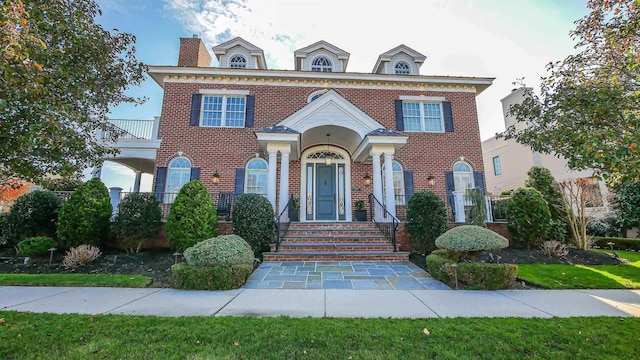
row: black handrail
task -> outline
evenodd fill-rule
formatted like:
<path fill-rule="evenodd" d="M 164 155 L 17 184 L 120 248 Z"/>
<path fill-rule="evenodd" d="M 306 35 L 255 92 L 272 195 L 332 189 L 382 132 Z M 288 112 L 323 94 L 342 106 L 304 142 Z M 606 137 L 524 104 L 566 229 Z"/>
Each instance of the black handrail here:
<path fill-rule="evenodd" d="M 279 247 L 282 240 L 286 235 L 288 231 L 291 220 L 288 216 L 283 219 L 283 215 L 288 214 L 288 210 L 292 207 L 293 195 L 291 195 L 287 203 L 287 204 L 276 219 L 275 224 L 276 239 L 276 243 L 275 252 L 279 252 Z"/>
<path fill-rule="evenodd" d="M 371 193 L 368 198 L 369 202 L 372 220 L 388 241 L 392 244 L 394 252 L 397 252 L 396 236 L 399 220 L 387 210 L 385 206 Z"/>

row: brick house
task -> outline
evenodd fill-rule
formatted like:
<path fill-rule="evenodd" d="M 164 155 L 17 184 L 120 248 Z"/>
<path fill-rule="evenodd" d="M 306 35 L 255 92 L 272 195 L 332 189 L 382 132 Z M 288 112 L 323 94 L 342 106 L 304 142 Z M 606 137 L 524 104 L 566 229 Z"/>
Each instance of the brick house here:
<path fill-rule="evenodd" d="M 300 222 L 335 221 L 353 222 L 354 201 L 366 200 L 370 192 L 391 213 L 402 220 L 408 197 L 416 191 L 427 189 L 447 200 L 453 191 L 476 187 L 484 188 L 483 161 L 475 97 L 492 84 L 493 78 L 427 76 L 418 74 L 427 57 L 403 44 L 379 55 L 371 73 L 347 73 L 349 53 L 322 40 L 294 52 L 295 70 L 267 69 L 263 50 L 241 38 L 235 38 L 212 48 L 220 67 L 211 67 L 211 57 L 200 38 L 181 38 L 178 66 L 149 66 L 149 75 L 165 90 L 158 133 L 162 141 L 156 155 L 154 189 L 155 193 L 167 193 L 162 200 L 168 204 L 183 184 L 193 179 L 200 179 L 211 192 L 239 194 L 250 192 L 264 194 L 273 205 L 276 215 L 284 209 L 291 195 L 300 199 Z"/>

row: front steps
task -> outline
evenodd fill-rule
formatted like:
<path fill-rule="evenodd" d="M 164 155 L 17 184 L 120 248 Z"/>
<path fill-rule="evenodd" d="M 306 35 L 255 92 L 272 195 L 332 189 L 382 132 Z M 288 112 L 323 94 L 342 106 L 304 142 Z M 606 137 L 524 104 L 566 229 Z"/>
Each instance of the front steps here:
<path fill-rule="evenodd" d="M 312 261 L 401 261 L 408 260 L 408 252 L 394 252 L 392 246 L 376 227 L 374 223 L 344 222 L 329 222 L 325 223 L 291 223 L 287 235 L 282 241 L 277 253 L 275 250 L 275 244 L 271 244 L 271 252 L 263 253 L 263 262 Z"/>

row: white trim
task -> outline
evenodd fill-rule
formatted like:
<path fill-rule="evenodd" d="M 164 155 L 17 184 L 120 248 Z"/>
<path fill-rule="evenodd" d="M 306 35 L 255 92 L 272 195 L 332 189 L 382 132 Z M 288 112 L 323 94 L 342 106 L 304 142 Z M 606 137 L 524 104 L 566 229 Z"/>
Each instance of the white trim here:
<path fill-rule="evenodd" d="M 246 95 L 238 94 L 230 94 L 202 94 L 204 95 L 202 99 L 200 108 L 199 127 L 206 128 L 246 128 L 246 121 L 247 101 Z M 205 103 L 205 97 L 222 97 L 221 110 L 221 114 L 220 125 L 204 125 L 203 123 L 205 111 L 204 109 Z M 227 120 L 227 103 L 229 98 L 243 98 L 244 102 L 243 121 L 241 126 L 231 126 L 226 124 Z M 208 112 L 214 112 L 209 110 Z M 239 113 L 237 112 L 231 112 L 234 113 Z"/>
<path fill-rule="evenodd" d="M 247 96 L 251 94 L 249 90 L 239 90 L 217 89 L 201 89 L 197 92 L 204 95 L 243 95 Z"/>
<path fill-rule="evenodd" d="M 307 103 L 311 103 L 312 102 L 312 98 L 317 95 L 322 95 L 328 92 L 328 90 L 326 89 L 321 89 L 323 90 L 318 90 L 311 93 L 307 98 Z M 317 101 L 317 98 L 316 99 Z"/>
<path fill-rule="evenodd" d="M 423 95 L 415 96 L 402 95 L 398 97 L 401 100 L 412 101 L 433 102 L 442 102 L 446 101 L 446 97 L 428 96 Z"/>
<path fill-rule="evenodd" d="M 404 132 L 411 133 L 444 133 L 446 132 L 443 106 L 441 101 L 433 101 L 421 100 L 419 101 L 406 101 L 406 103 L 415 103 L 419 104 L 420 116 L 420 130 L 407 130 L 405 122 L 406 118 L 403 114 L 403 122 Z M 433 130 L 426 130 L 425 121 L 426 116 L 425 116 L 423 104 L 438 104 L 440 109 L 440 118 L 441 130 L 437 131 Z M 405 103 L 403 99 L 403 113 L 404 111 L 404 105 Z"/>

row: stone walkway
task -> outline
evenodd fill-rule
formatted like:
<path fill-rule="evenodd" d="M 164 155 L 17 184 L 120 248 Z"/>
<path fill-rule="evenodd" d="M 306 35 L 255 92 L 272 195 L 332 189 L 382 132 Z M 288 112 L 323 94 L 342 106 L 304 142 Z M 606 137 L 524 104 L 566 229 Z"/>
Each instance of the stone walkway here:
<path fill-rule="evenodd" d="M 448 286 L 432 278 L 428 273 L 409 261 L 336 261 L 334 262 L 269 262 L 261 264 L 251 276 L 243 287 L 249 289 L 343 289 L 366 290 L 449 290 Z"/>

